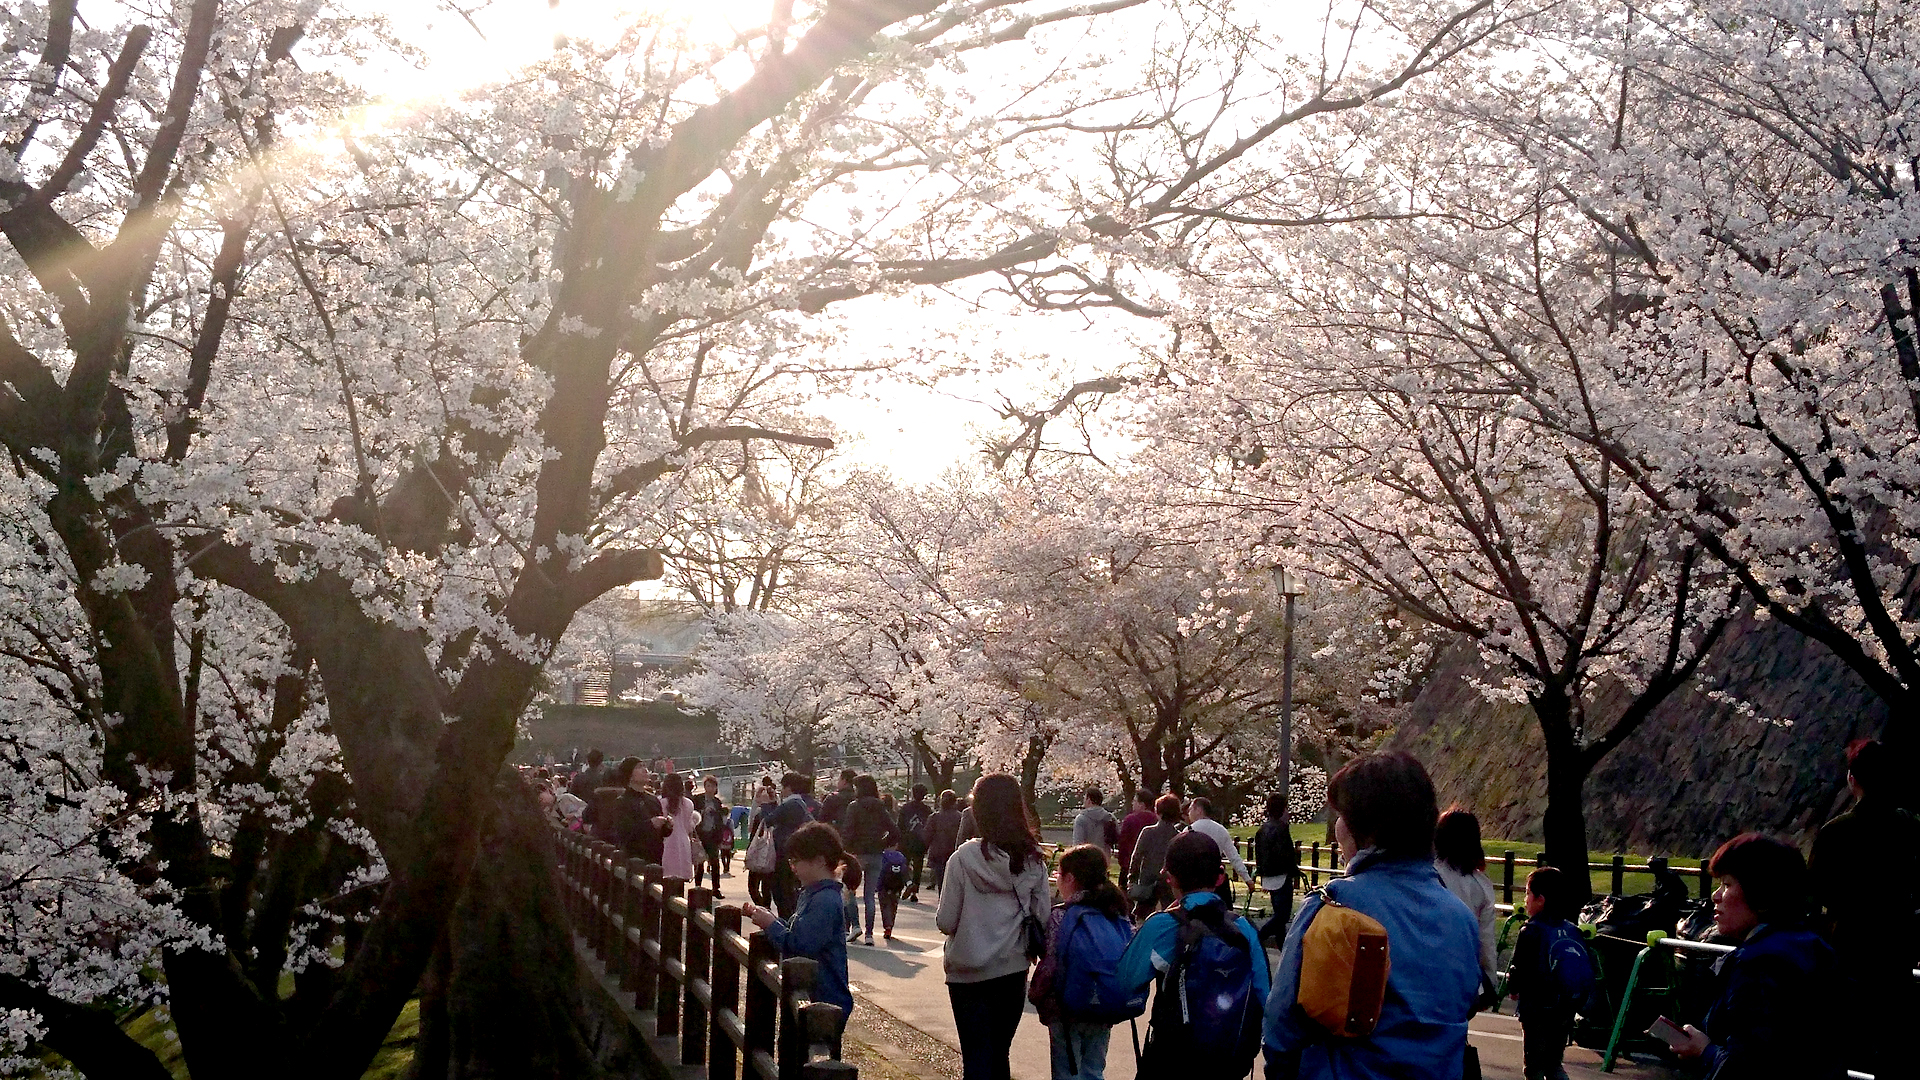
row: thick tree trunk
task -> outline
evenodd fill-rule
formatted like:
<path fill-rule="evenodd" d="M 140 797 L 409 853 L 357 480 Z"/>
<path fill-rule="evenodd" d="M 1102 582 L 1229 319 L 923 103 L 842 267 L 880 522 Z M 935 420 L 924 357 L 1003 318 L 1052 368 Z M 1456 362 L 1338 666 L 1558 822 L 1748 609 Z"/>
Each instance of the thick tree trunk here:
<path fill-rule="evenodd" d="M 511 775 L 503 777 L 478 861 L 421 985 L 421 1030 L 411 1077 L 417 1080 L 573 1080 L 599 1076 L 583 1024 L 582 984 L 555 873 L 556 855 L 549 830 L 525 786 Z"/>
<path fill-rule="evenodd" d="M 1547 806 L 1542 820 L 1545 862 L 1571 875 L 1582 897 L 1591 894 L 1587 868 L 1589 857 L 1585 831 L 1584 786 L 1594 761 L 1576 741 L 1571 721 L 1572 704 L 1564 694 L 1552 693 L 1535 696 L 1531 702 L 1542 730 L 1547 754 Z"/>

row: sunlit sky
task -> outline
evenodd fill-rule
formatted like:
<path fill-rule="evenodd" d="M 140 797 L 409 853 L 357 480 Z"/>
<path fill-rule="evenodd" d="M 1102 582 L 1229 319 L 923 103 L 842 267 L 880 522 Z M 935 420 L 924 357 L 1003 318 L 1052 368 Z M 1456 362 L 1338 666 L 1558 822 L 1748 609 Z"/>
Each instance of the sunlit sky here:
<path fill-rule="evenodd" d="M 924 481 L 978 452 L 982 431 L 998 424 L 992 408 L 1004 395 L 1023 405 L 1052 397 L 1058 387 L 1113 363 L 1131 350 L 1130 336 L 1151 333 L 1150 327 L 1114 319 L 1089 320 L 1073 315 L 1029 315 L 1009 323 L 973 315 L 967 302 L 981 286 L 966 283 L 926 301 L 871 299 L 851 302 L 844 312 L 858 316 L 842 344 L 851 356 L 880 357 L 933 324 L 946 327 L 981 352 L 982 361 L 995 350 L 1035 360 L 993 377 L 955 377 L 931 388 L 892 381 L 874 387 L 861 398 L 820 403 L 818 411 L 842 430 L 843 459 L 849 466 L 882 468 L 909 482 Z M 432 3 L 361 0 L 390 19 L 399 37 L 422 50 L 422 67 L 387 61 L 359 73 L 389 109 L 401 111 L 499 81 L 549 53 L 557 36 L 595 37 L 616 23 L 616 13 L 641 6 L 589 0 L 496 0 L 467 16 Z M 767 0 L 653 0 L 674 14 L 691 18 L 696 35 L 725 39 L 765 17 Z"/>

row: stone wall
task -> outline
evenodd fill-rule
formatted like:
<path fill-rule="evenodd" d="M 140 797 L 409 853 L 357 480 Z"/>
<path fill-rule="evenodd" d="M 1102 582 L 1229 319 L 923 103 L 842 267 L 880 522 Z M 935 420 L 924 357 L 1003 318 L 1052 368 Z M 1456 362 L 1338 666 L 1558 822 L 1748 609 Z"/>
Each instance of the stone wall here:
<path fill-rule="evenodd" d="M 1752 707 L 1756 717 L 1698 687 L 1675 694 L 1627 742 L 1602 761 L 1588 782 L 1588 840 L 1595 850 L 1623 850 L 1701 857 L 1727 837 L 1754 828 L 1806 843 L 1817 826 L 1846 804 L 1844 748 L 1851 739 L 1877 735 L 1886 717 L 1885 705 L 1825 649 L 1770 621 L 1747 621 L 1730 628 L 1718 654 L 1705 667 L 1708 686 Z M 1545 800 L 1544 748 L 1528 708 L 1487 702 L 1465 680 L 1477 664 L 1470 648 L 1457 650 L 1411 706 L 1391 743 L 1418 755 L 1433 773 L 1443 807 L 1454 802 L 1477 812 L 1489 837 L 1538 841 Z M 1614 693 L 1601 701 L 1601 715 L 1618 715 L 1625 693 Z"/>

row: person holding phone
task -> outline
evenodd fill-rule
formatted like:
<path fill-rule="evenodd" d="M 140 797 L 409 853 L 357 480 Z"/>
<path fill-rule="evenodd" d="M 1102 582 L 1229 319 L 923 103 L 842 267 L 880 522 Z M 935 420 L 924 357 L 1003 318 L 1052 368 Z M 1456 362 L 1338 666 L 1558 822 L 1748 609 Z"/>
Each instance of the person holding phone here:
<path fill-rule="evenodd" d="M 1696 1063 L 1715 1080 L 1792 1076 L 1798 1080 L 1842 1080 L 1846 1074 L 1842 1048 L 1852 1029 L 1836 1003 L 1841 1000 L 1838 961 L 1832 949 L 1808 927 L 1810 885 L 1806 862 L 1797 848 L 1758 833 L 1745 833 L 1721 845 L 1708 866 L 1717 883 L 1713 898 L 1717 933 L 1738 945 L 1720 964 L 1721 992 L 1700 1026 L 1656 1023 L 1653 1028 L 1682 1059 Z"/>

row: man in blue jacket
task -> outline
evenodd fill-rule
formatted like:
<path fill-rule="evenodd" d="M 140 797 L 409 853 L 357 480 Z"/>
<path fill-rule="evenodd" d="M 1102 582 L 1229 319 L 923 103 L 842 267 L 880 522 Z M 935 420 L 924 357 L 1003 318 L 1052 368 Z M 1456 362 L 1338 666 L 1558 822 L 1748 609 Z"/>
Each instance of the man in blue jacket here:
<path fill-rule="evenodd" d="M 1377 920 L 1387 930 L 1390 970 L 1381 1014 L 1371 1036 L 1357 1039 L 1334 1038 L 1297 1005 L 1304 934 L 1327 901 L 1317 893 L 1306 898 L 1285 940 L 1266 1011 L 1264 1041 L 1268 1080 L 1364 1080 L 1458 1080 L 1462 1072 L 1468 1025 L 1479 992 L 1478 927 L 1472 911 L 1444 888 L 1434 867 L 1432 839 L 1438 816 L 1433 787 L 1422 765 L 1402 752 L 1358 758 L 1333 777 L 1328 799 L 1336 815 L 1336 834 L 1349 876 L 1329 883 L 1325 896 Z"/>

